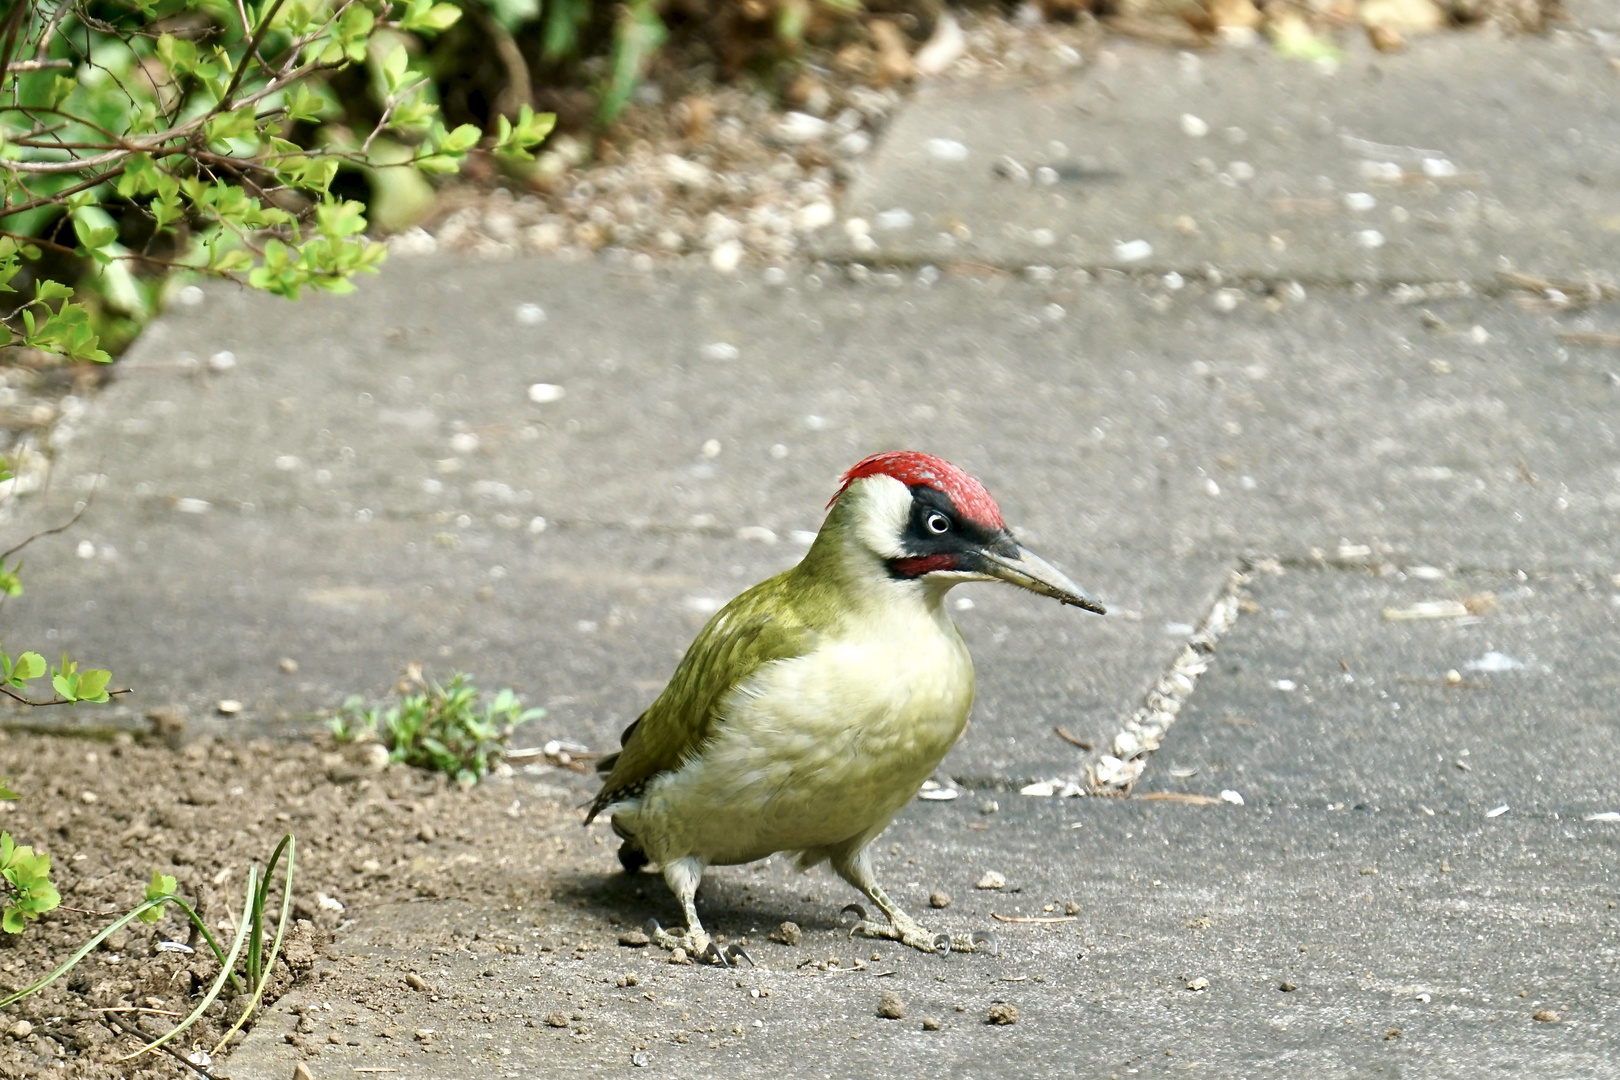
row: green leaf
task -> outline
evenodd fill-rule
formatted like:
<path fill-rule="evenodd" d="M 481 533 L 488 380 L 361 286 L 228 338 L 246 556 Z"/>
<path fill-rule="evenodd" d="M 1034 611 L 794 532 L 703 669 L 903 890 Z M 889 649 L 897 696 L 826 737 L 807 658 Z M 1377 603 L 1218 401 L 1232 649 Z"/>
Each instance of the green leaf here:
<path fill-rule="evenodd" d="M 445 135 L 438 146 L 439 152 L 455 154 L 465 153 L 474 147 L 482 137 L 482 133 L 478 127 L 470 123 L 460 125 Z"/>
<path fill-rule="evenodd" d="M 110 695 L 106 692 L 106 687 L 111 677 L 111 671 L 102 669 L 89 669 L 80 674 L 77 691 L 79 700 L 95 703 L 103 703 L 109 700 Z"/>
<path fill-rule="evenodd" d="M 405 80 L 409 61 L 408 53 L 403 45 L 396 45 L 386 56 L 382 65 L 382 71 L 388 92 L 392 94 L 398 90 Z"/>
<path fill-rule="evenodd" d="M 39 281 L 36 285 L 35 301 L 40 302 L 70 299 L 73 295 L 73 288 L 55 281 L 46 279 Z"/>
<path fill-rule="evenodd" d="M 0 800 L 16 800 L 21 797 L 9 787 L 10 781 L 10 777 L 0 777 Z"/>
<path fill-rule="evenodd" d="M 175 893 L 177 888 L 177 879 L 173 876 L 162 874 L 155 868 L 145 891 L 145 899 L 149 902 Z"/>
<path fill-rule="evenodd" d="M 42 656 L 36 652 L 28 651 L 18 656 L 12 676 L 12 681 L 19 685 L 24 682 L 35 679 L 45 674 L 47 666 Z"/>

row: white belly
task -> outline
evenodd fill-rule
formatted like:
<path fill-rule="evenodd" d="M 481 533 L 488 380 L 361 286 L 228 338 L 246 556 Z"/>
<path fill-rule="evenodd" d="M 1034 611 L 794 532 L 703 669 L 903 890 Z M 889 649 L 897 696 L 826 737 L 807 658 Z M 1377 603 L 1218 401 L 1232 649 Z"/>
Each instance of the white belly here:
<path fill-rule="evenodd" d="M 778 851 L 812 849 L 876 835 L 916 792 L 963 731 L 973 700 L 972 662 L 956 628 L 941 611 L 896 613 L 858 640 L 837 641 L 803 658 L 769 664 L 730 697 L 712 738 L 698 759 L 653 781 L 626 820 L 649 858 L 660 863 L 691 854 L 715 864 L 748 862 Z"/>

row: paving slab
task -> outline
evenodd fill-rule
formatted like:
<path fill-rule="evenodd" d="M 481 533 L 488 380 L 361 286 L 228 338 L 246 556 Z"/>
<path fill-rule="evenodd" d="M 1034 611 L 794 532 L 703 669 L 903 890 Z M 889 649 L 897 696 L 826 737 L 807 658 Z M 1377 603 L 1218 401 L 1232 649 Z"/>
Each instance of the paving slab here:
<path fill-rule="evenodd" d="M 1620 100 L 1608 60 L 1586 35 L 1557 31 L 1543 39 L 1448 33 L 1420 39 L 1399 55 L 1380 54 L 1358 38 L 1348 44 L 1344 63 L 1327 67 L 1279 58 L 1266 49 L 1225 49 L 1201 57 L 1115 42 L 1076 76 L 1038 86 L 991 89 L 968 83 L 927 87 L 887 131 L 876 158 L 845 199 L 843 214 L 870 227 L 863 240 L 829 228 L 822 251 L 840 257 L 903 261 L 979 260 L 1005 266 L 1038 264 L 1193 272 L 1213 265 L 1231 275 L 1333 282 L 1461 281 L 1489 288 L 1503 268 L 1561 277 L 1610 273 L 1620 251 L 1620 205 L 1613 197 L 1620 171 Z"/>
<path fill-rule="evenodd" d="M 926 922 L 957 930 L 995 926 L 1003 954 L 938 958 L 848 938 L 833 920 L 851 890 L 819 871 L 803 877 L 781 862 L 711 871 L 699 899 L 708 926 L 726 940 L 746 939 L 759 968 L 671 967 L 661 954 L 615 946 L 617 935 L 651 914 L 668 924 L 675 908 L 657 877 L 615 875 L 610 845 L 574 877 L 514 882 L 506 895 L 360 910 L 333 950 L 327 973 L 278 1001 L 227 1064 L 233 1080 L 283 1080 L 304 1057 L 316 1076 L 394 1068 L 403 1077 L 574 1075 L 635 1069 L 654 1075 L 870 1077 L 1111 1076 L 1474 1076 L 1514 1070 L 1573 1077 L 1611 1076 L 1616 992 L 1614 825 L 1587 824 L 1538 810 L 1498 820 L 1430 818 L 1410 807 L 1338 814 L 1322 807 L 1198 806 L 1135 799 L 1052 800 L 1005 796 L 997 814 L 980 813 L 981 796 L 911 806 L 883 841 L 878 872 Z M 383 1009 L 378 984 L 397 985 L 414 969 L 431 989 Z M 781 919 L 801 924 L 804 940 L 793 948 L 764 940 Z M 1061 919 L 1070 901 L 1080 905 L 1074 921 L 1040 925 L 996 922 L 991 915 Z M 885 989 L 906 1001 L 903 1021 L 875 1015 Z M 1020 1021 L 1007 1028 L 986 1023 L 992 1004 L 1014 1004 Z M 975 890 L 972 883 L 988 868 L 1007 876 L 1004 890 Z M 315 1031 L 288 1040 L 297 1016 L 314 1006 Z M 946 911 L 928 911 L 923 898 L 937 888 L 956 898 Z M 1540 1010 L 1557 1012 L 1558 1023 L 1533 1020 Z"/>
<path fill-rule="evenodd" d="M 1589 814 L 1620 810 L 1620 726 L 1614 721 L 1614 704 L 1620 697 L 1620 583 L 1606 576 L 1525 577 L 1476 574 L 1441 580 L 1351 572 L 1288 571 L 1280 577 L 1257 574 L 1248 590 L 1253 606 L 1222 640 L 1217 657 L 1144 779 L 1145 789 L 1214 795 L 1227 788 L 1264 805 L 1330 807 L 1342 811 L 1389 809 L 1496 821 L 1526 813 L 1575 822 Z M 1473 604 L 1479 616 L 1391 621 L 1436 603 Z M 1170 770 L 1198 770 L 1179 779 Z"/>
<path fill-rule="evenodd" d="M 1565 350 L 1553 331 L 1607 317 L 1605 311 L 1556 319 L 1493 300 L 1435 303 L 1443 329 L 1425 329 L 1411 305 L 1332 292 L 1272 311 L 1252 300 L 1223 315 L 1199 286 L 1159 294 L 1128 281 L 1101 285 L 950 276 L 932 285 L 882 276 L 860 284 L 801 276 L 785 289 L 699 274 L 628 274 L 606 265 L 398 263 L 353 300 L 311 299 L 293 321 L 279 300 L 221 292 L 159 321 L 69 434 L 48 499 L 32 500 L 16 530 L 57 523 L 92 484 L 95 504 L 71 534 L 45 539 L 28 552 L 29 592 L 8 604 L 12 638 L 97 659 L 139 688 L 139 697 L 82 720 L 96 724 L 177 702 L 220 730 L 295 719 L 386 688 L 411 659 L 520 688 L 553 712 L 542 731 L 600 746 L 644 707 L 709 609 L 797 558 L 839 471 L 869 451 L 903 444 L 933 448 L 982 475 L 1024 537 L 1120 611 L 1104 621 L 998 589 L 963 590 L 979 607 L 959 613 L 982 665 L 979 722 L 949 767 L 961 777 L 1015 781 L 1075 771 L 1052 725 L 1099 742 L 1140 699 L 1242 554 L 1335 555 L 1346 541 L 1396 565 L 1609 568 L 1615 561 L 1614 386 L 1600 356 Z M 237 721 L 208 720 L 221 698 L 246 703 Z M 533 402 L 534 382 L 562 387 L 561 400 Z M 236 365 L 219 372 L 208 361 L 223 351 Z"/>

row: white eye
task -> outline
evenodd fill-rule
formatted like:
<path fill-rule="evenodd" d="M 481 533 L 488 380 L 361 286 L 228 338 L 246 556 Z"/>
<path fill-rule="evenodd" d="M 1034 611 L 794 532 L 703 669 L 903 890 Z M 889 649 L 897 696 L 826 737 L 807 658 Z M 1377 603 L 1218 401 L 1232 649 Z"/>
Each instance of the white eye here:
<path fill-rule="evenodd" d="M 950 530 L 951 524 L 946 516 L 936 511 L 929 514 L 925 521 L 925 525 L 928 531 L 936 535 L 944 534 Z"/>

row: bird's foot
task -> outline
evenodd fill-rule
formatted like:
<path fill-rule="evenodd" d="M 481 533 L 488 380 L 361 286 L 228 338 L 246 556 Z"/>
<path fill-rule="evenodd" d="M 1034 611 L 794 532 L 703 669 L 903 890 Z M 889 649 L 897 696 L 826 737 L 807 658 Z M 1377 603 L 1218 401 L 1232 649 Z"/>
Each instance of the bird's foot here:
<path fill-rule="evenodd" d="M 722 946 L 701 929 L 689 930 L 680 934 L 674 934 L 664 929 L 654 920 L 648 920 L 647 931 L 653 943 L 667 950 L 681 949 L 690 958 L 726 967 L 732 967 L 738 959 L 746 960 L 751 967 L 757 966 L 752 957 L 741 945 L 734 943 Z"/>
<path fill-rule="evenodd" d="M 704 957 L 712 947 L 713 943 L 707 932 L 700 928 L 692 929 L 676 934 L 662 928 L 655 919 L 650 919 L 647 924 L 647 932 L 653 943 L 666 950 L 672 951 L 679 948 L 689 957 Z"/>
<path fill-rule="evenodd" d="M 842 910 L 841 915 L 852 914 L 857 918 L 850 930 L 850 938 L 858 935 L 869 938 L 892 940 L 924 952 L 947 955 L 951 952 L 967 952 L 986 951 L 996 956 L 1000 953 L 999 941 L 993 932 L 979 931 L 968 934 L 931 933 L 903 912 L 897 911 L 888 924 L 871 922 L 861 905 L 851 903 Z"/>

